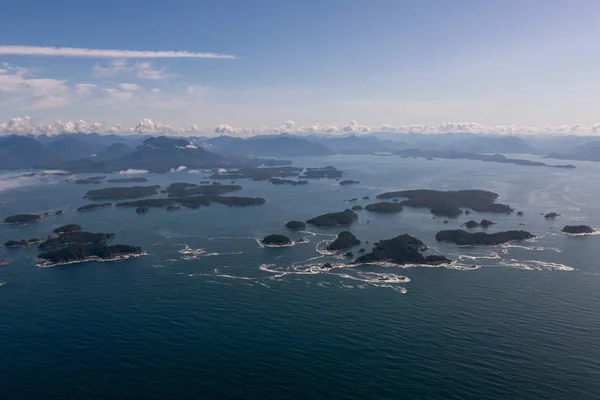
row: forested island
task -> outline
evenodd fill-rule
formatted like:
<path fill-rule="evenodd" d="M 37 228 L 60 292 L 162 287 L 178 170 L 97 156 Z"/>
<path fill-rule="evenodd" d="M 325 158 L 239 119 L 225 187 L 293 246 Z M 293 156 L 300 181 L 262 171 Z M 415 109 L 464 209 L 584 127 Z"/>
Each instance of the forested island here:
<path fill-rule="evenodd" d="M 365 210 L 372 212 L 381 213 L 395 213 L 400 212 L 404 209 L 401 204 L 393 202 L 380 202 L 378 203 L 370 204 L 365 207 Z"/>
<path fill-rule="evenodd" d="M 262 239 L 262 243 L 264 246 L 271 247 L 283 247 L 292 245 L 292 242 L 290 238 L 284 235 L 277 234 L 273 234 L 267 236 Z"/>
<path fill-rule="evenodd" d="M 143 183 L 148 182 L 148 179 L 144 177 L 132 177 L 128 178 L 120 178 L 110 179 L 105 182 L 112 183 Z"/>
<path fill-rule="evenodd" d="M 545 219 L 552 220 L 557 218 L 561 216 L 561 215 L 555 212 L 551 212 L 544 215 L 544 217 Z"/>
<path fill-rule="evenodd" d="M 277 178 L 273 178 L 269 179 L 269 182 L 275 185 L 290 185 L 294 186 L 303 185 L 307 185 L 309 181 L 305 180 L 292 180 Z"/>
<path fill-rule="evenodd" d="M 360 182 L 353 180 L 344 180 L 339 182 L 339 185 L 344 186 L 352 185 L 356 184 L 360 184 Z"/>
<path fill-rule="evenodd" d="M 122 187 L 115 187 L 93 190 L 88 191 L 85 196 L 87 198 L 94 201 L 103 200 L 110 200 L 133 199 L 151 196 L 157 194 L 160 186 L 154 185 L 152 186 L 144 186 Z"/>
<path fill-rule="evenodd" d="M 565 225 L 567 226 L 563 227 L 561 231 L 565 233 L 572 234 L 590 234 L 595 232 L 595 230 L 594 229 L 587 225 Z"/>
<path fill-rule="evenodd" d="M 469 208 L 477 212 L 500 213 L 510 214 L 513 210 L 509 205 L 494 203 L 499 195 L 490 191 L 482 190 L 438 191 L 437 190 L 419 189 L 421 190 L 408 190 L 382 193 L 376 197 L 382 199 L 407 198 L 399 203 L 405 206 L 416 207 L 429 208 L 434 215 L 440 215 L 454 218 L 460 216 L 463 212 L 460 207 Z"/>
<path fill-rule="evenodd" d="M 526 231 L 518 230 L 514 230 L 489 234 L 484 232 L 478 232 L 472 233 L 462 230 L 441 230 L 436 235 L 436 240 L 442 242 L 450 242 L 459 245 L 497 245 L 513 241 L 520 241 L 533 238 L 534 235 Z"/>
<path fill-rule="evenodd" d="M 208 206 L 215 203 L 231 206 L 243 206 L 260 205 L 265 204 L 266 200 L 263 198 L 258 197 L 254 198 L 248 197 L 222 196 L 191 196 L 187 197 L 176 197 L 162 198 L 146 199 L 117 203 L 116 207 L 138 207 L 142 206 L 163 208 L 173 205 L 181 205 L 188 208 L 197 208 L 200 206 Z"/>
<path fill-rule="evenodd" d="M 488 228 L 489 226 L 494 224 L 493 222 L 486 219 L 484 219 L 480 221 L 482 222 L 478 222 L 474 220 L 470 220 L 467 222 L 463 224 L 466 228 L 471 229 L 480 227 L 484 228 Z"/>
<path fill-rule="evenodd" d="M 350 225 L 358 220 L 358 215 L 351 210 L 347 209 L 342 212 L 337 212 L 324 214 L 310 219 L 306 221 L 309 224 L 319 227 L 332 227 L 342 225 Z"/>
<path fill-rule="evenodd" d="M 93 177 L 83 178 L 70 181 L 67 180 L 67 182 L 71 182 L 75 184 L 98 184 L 102 183 L 105 178 L 105 176 L 95 176 Z"/>
<path fill-rule="evenodd" d="M 343 231 L 338 234 L 336 239 L 330 244 L 326 248 L 327 250 L 334 251 L 345 250 L 360 244 L 361 242 L 355 235 L 348 231 Z"/>
<path fill-rule="evenodd" d="M 104 208 L 112 207 L 112 203 L 101 203 L 99 204 L 94 203 L 80 207 L 75 210 L 80 211 L 92 211 Z"/>
<path fill-rule="evenodd" d="M 80 225 L 76 224 L 68 224 L 59 227 L 53 230 L 55 231 L 52 232 L 59 234 L 69 232 L 77 232 L 82 231 L 82 227 Z"/>
<path fill-rule="evenodd" d="M 58 236 L 49 238 L 40 244 L 39 248 L 43 250 L 67 245 L 74 244 L 80 244 L 82 245 L 94 243 L 102 243 L 114 237 L 114 233 L 95 233 L 80 231 L 61 232 Z"/>
<path fill-rule="evenodd" d="M 306 223 L 305 223 L 301 221 L 290 221 L 285 225 L 288 229 L 295 230 L 304 230 L 306 227 Z"/>
<path fill-rule="evenodd" d="M 11 216 L 5 218 L 3 222 L 10 224 L 23 224 L 41 221 L 42 217 L 41 215 L 33 214 L 19 214 Z"/>
<path fill-rule="evenodd" d="M 299 177 L 302 179 L 316 179 L 325 178 L 332 179 L 341 178 L 343 175 L 343 171 L 339 170 L 332 166 L 328 166 L 323 168 L 307 168 L 303 175 Z"/>
<path fill-rule="evenodd" d="M 23 247 L 28 247 L 40 242 L 40 239 L 36 238 L 32 238 L 28 240 L 10 240 L 4 243 L 4 247 L 10 248 Z"/>
<path fill-rule="evenodd" d="M 169 197 L 182 197 L 200 195 L 218 195 L 241 190 L 243 186 L 235 185 L 225 185 L 219 184 L 199 185 L 188 183 L 179 182 L 169 185 L 166 190 L 165 190 Z"/>
<path fill-rule="evenodd" d="M 145 254 L 141 247 L 118 244 L 107 246 L 103 244 L 73 244 L 60 249 L 52 250 L 41 253 L 38 257 L 41 266 L 48 266 L 87 261 L 114 261 L 142 255 Z"/>
<path fill-rule="evenodd" d="M 428 250 L 422 241 L 407 234 L 403 234 L 394 238 L 380 241 L 374 244 L 374 248 L 371 252 L 361 256 L 354 261 L 355 264 L 362 264 L 378 262 L 388 262 L 400 265 L 409 264 L 427 264 L 434 265 L 448 263 L 452 261 L 441 255 L 432 255 L 424 256 L 422 252 Z"/>

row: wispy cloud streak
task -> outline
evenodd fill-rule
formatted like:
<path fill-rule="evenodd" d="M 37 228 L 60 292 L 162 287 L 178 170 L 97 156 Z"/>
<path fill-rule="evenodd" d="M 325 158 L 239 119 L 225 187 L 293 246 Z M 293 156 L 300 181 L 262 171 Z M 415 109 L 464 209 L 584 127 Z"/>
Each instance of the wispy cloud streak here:
<path fill-rule="evenodd" d="M 96 58 L 195 58 L 218 59 L 234 59 L 237 57 L 229 54 L 207 53 L 203 53 L 184 51 L 163 51 L 141 50 L 105 49 L 76 48 L 68 47 L 19 46 L 8 45 L 0 45 L 0 55 L 46 56 L 53 57 L 73 57 Z"/>

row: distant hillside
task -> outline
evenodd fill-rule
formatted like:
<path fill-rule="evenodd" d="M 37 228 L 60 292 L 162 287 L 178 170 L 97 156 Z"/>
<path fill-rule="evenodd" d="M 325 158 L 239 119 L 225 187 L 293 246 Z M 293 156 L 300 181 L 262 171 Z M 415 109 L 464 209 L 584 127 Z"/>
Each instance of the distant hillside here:
<path fill-rule="evenodd" d="M 83 141 L 73 136 L 68 136 L 52 142 L 47 145 L 47 148 L 54 151 L 62 156 L 62 158 L 69 160 L 80 158 L 88 157 L 98 152 L 104 151 L 105 147 L 94 146 Z"/>
<path fill-rule="evenodd" d="M 278 135 L 276 136 L 262 136 L 245 139 L 229 137 L 221 137 L 209 139 L 204 142 L 205 148 L 225 156 L 260 156 L 281 157 L 304 156 L 321 156 L 335 154 L 332 150 L 321 144 L 313 143 L 306 139 L 284 135 Z"/>
<path fill-rule="evenodd" d="M 123 157 L 133 152 L 135 150 L 130 147 L 122 143 L 113 143 L 103 152 L 97 155 L 97 160 L 101 160 L 105 161 L 118 159 Z"/>
<path fill-rule="evenodd" d="M 600 140 L 580 145 L 568 150 L 547 156 L 549 158 L 571 160 L 594 161 L 600 161 Z"/>
<path fill-rule="evenodd" d="M 18 169 L 41 168 L 45 168 L 49 166 L 55 165 L 63 159 L 60 154 L 45 147 L 41 143 L 30 137 L 13 135 L 0 142 L 0 169 Z"/>
<path fill-rule="evenodd" d="M 339 137 L 321 137 L 319 136 L 307 138 L 312 142 L 321 144 L 330 149 L 335 153 L 346 154 L 367 154 L 385 152 L 390 152 L 403 149 L 407 147 L 406 143 L 402 141 L 396 141 L 380 139 L 371 135 L 359 135 L 351 135 Z"/>

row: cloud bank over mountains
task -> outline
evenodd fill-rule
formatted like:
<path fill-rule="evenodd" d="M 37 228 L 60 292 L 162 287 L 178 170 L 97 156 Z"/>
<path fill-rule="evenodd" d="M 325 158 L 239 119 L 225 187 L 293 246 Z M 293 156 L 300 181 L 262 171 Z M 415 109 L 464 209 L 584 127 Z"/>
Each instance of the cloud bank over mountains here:
<path fill-rule="evenodd" d="M 147 134 L 154 135 L 193 136 L 197 135 L 212 136 L 225 135 L 243 137 L 283 133 L 298 134 L 309 134 L 324 133 L 341 135 L 349 133 L 364 134 L 374 132 L 439 134 L 450 133 L 494 134 L 513 135 L 542 134 L 565 134 L 588 135 L 600 134 L 600 124 L 585 126 L 579 124 L 571 125 L 537 127 L 531 127 L 508 125 L 485 126 L 474 122 L 457 123 L 451 122 L 434 125 L 364 125 L 354 120 L 346 124 L 325 124 L 297 125 L 293 120 L 286 120 L 282 125 L 274 127 L 265 126 L 247 127 L 241 127 L 224 124 L 219 125 L 213 129 L 204 129 L 195 124 L 186 127 L 167 124 L 147 119 L 140 120 L 137 125 L 128 127 L 121 124 L 107 125 L 101 122 L 89 122 L 85 120 L 65 121 L 59 121 L 51 123 L 40 123 L 27 116 L 13 118 L 0 123 L 0 135 L 23 134 L 40 134 L 55 135 L 63 133 Z M 123 92 L 128 94 L 128 90 L 135 90 L 135 87 L 124 87 Z"/>

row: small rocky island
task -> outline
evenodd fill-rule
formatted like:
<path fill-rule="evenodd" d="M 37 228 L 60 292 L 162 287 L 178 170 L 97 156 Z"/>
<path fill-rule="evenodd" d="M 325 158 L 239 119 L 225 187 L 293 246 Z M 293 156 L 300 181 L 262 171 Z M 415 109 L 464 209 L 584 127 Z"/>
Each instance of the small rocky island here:
<path fill-rule="evenodd" d="M 520 241 L 529 239 L 536 237 L 527 231 L 517 230 L 508 231 L 489 234 L 484 232 L 479 232 L 471 233 L 464 230 L 441 230 L 436 235 L 436 240 L 442 242 L 448 242 L 460 245 L 497 245 L 513 241 Z"/>
<path fill-rule="evenodd" d="M 363 209 L 363 207 L 359 205 L 355 205 L 350 208 L 354 211 L 358 211 Z"/>
<path fill-rule="evenodd" d="M 347 209 L 342 212 L 337 212 L 324 214 L 310 219 L 306 221 L 307 223 L 321 228 L 328 227 L 333 227 L 341 225 L 350 225 L 358 220 L 358 215 L 351 210 Z"/>
<path fill-rule="evenodd" d="M 110 200 L 133 199 L 151 196 L 157 194 L 160 186 L 155 185 L 153 186 L 144 186 L 122 187 L 115 187 L 92 190 L 88 191 L 84 197 L 94 201 L 103 200 Z"/>
<path fill-rule="evenodd" d="M 461 207 L 470 209 L 478 212 L 499 213 L 510 214 L 513 210 L 509 205 L 494 203 L 499 195 L 490 191 L 482 190 L 437 191 L 439 190 L 417 189 L 382 193 L 376 197 L 380 199 L 406 198 L 407 199 L 399 203 L 405 206 L 412 207 L 429 208 L 431 212 L 435 215 L 445 216 L 455 218 L 459 216 L 463 213 Z"/>
<path fill-rule="evenodd" d="M 417 264 L 434 265 L 450 263 L 452 261 L 441 255 L 432 255 L 424 256 L 422 252 L 428 250 L 422 241 L 407 234 L 403 234 L 394 238 L 380 241 L 374 244 L 374 248 L 371 252 L 361 256 L 354 261 L 355 264 L 362 264 L 380 262 L 388 262 L 400 265 L 409 264 Z"/>
<path fill-rule="evenodd" d="M 339 185 L 344 186 L 352 185 L 356 184 L 360 184 L 360 182 L 353 180 L 343 180 L 339 182 Z"/>
<path fill-rule="evenodd" d="M 24 224 L 41 221 L 42 217 L 41 215 L 33 214 L 19 214 L 11 216 L 4 218 L 4 222 L 8 224 Z"/>
<path fill-rule="evenodd" d="M 112 203 L 105 203 L 97 204 L 94 203 L 80 207 L 75 210 L 80 211 L 92 211 L 100 209 L 107 208 L 112 206 Z"/>
<path fill-rule="evenodd" d="M 304 230 L 306 227 L 306 223 L 305 223 L 301 221 L 296 221 L 292 220 L 294 221 L 289 221 L 285 226 L 289 229 L 298 231 L 300 230 Z"/>
<path fill-rule="evenodd" d="M 378 203 L 370 204 L 365 207 L 367 211 L 379 213 L 395 213 L 400 212 L 404 209 L 401 204 L 393 202 L 380 202 Z"/>
<path fill-rule="evenodd" d="M 552 220 L 557 218 L 561 216 L 561 215 L 555 212 L 551 212 L 544 215 L 544 217 L 545 219 Z"/>
<path fill-rule="evenodd" d="M 595 232 L 595 230 L 589 226 L 585 225 L 566 225 L 561 231 L 565 233 L 572 234 L 590 234 Z"/>
<path fill-rule="evenodd" d="M 360 244 L 361 242 L 355 235 L 348 231 L 343 231 L 338 234 L 337 239 L 330 244 L 325 248 L 330 251 L 334 251 L 345 250 Z"/>
<path fill-rule="evenodd" d="M 277 234 L 273 234 L 267 236 L 262 239 L 262 244 L 267 247 L 284 247 L 292 245 L 293 243 L 290 238 L 284 235 Z"/>
<path fill-rule="evenodd" d="M 149 212 L 150 211 L 149 207 L 145 206 L 140 206 L 136 208 L 136 213 L 139 214 L 145 214 Z"/>
<path fill-rule="evenodd" d="M 469 220 L 469 221 L 463 224 L 466 228 L 471 229 L 477 228 L 480 227 L 484 228 L 488 228 L 489 226 L 494 224 L 493 222 L 486 219 L 484 219 L 479 222 L 473 220 Z"/>

